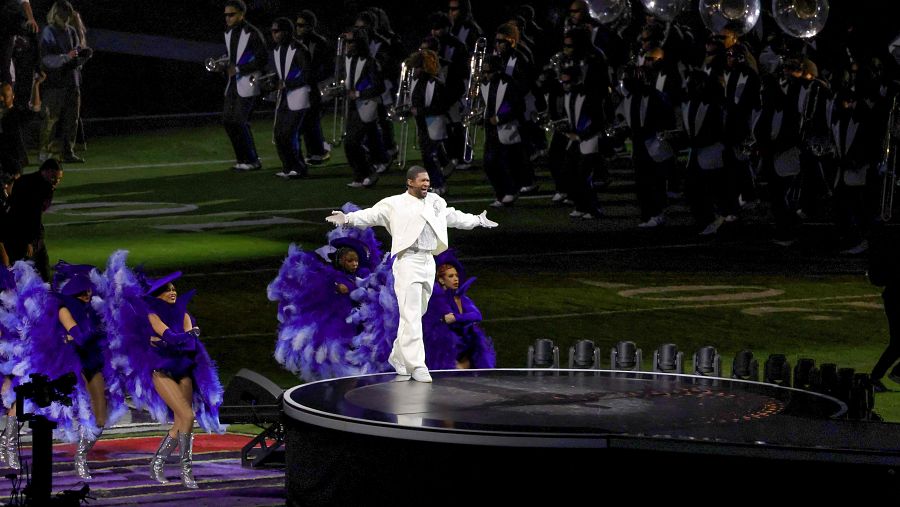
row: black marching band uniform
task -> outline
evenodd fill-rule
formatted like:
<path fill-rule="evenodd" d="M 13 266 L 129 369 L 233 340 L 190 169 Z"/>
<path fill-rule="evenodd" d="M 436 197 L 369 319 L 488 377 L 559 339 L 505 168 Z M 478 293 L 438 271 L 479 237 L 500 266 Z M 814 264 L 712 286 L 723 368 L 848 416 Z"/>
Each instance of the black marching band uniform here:
<path fill-rule="evenodd" d="M 316 86 L 315 81 L 310 81 L 308 50 L 304 44 L 293 37 L 294 30 L 293 25 L 287 18 L 281 18 L 274 23 L 282 32 L 283 40 L 273 49 L 272 58 L 279 81 L 282 83 L 277 104 L 274 132 L 275 143 L 283 168 L 279 176 L 293 178 L 307 176 L 308 170 L 300 147 L 299 132 L 305 117 L 309 112 L 311 88 Z"/>
<path fill-rule="evenodd" d="M 260 92 L 259 87 L 251 85 L 251 76 L 259 77 L 266 66 L 268 54 L 265 39 L 261 32 L 247 21 L 243 21 L 226 30 L 224 35 L 229 64 L 236 68 L 236 74 L 229 78 L 226 86 L 223 113 L 223 123 L 235 154 L 236 163 L 232 168 L 239 171 L 259 169 L 261 165 L 251 130 L 250 117 L 256 105 Z"/>

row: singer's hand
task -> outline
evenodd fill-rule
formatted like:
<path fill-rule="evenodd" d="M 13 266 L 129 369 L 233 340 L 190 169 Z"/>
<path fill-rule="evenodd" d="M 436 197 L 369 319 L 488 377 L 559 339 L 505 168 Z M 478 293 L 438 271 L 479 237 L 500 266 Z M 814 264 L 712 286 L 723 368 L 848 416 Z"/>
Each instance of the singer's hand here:
<path fill-rule="evenodd" d="M 479 215 L 478 215 L 480 227 L 493 228 L 498 226 L 499 224 L 491 220 L 486 217 L 486 210 Z"/>
<path fill-rule="evenodd" d="M 332 211 L 331 215 L 325 218 L 326 221 L 338 227 L 346 225 L 348 222 L 348 218 L 343 212 L 339 211 Z"/>

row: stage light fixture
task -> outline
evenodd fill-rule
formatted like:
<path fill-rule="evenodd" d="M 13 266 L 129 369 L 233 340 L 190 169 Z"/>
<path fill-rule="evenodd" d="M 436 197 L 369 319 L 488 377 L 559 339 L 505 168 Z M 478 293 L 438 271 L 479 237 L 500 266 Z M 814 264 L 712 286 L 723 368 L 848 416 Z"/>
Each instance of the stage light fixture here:
<path fill-rule="evenodd" d="M 610 368 L 614 370 L 627 371 L 640 371 L 642 363 L 642 350 L 638 348 L 634 342 L 630 341 L 620 341 L 611 349 L 610 358 Z"/>
<path fill-rule="evenodd" d="M 738 352 L 734 358 L 732 368 L 732 378 L 744 380 L 755 381 L 759 381 L 759 369 L 758 360 L 754 358 L 752 351 L 744 349 Z"/>
<path fill-rule="evenodd" d="M 683 353 L 679 351 L 677 345 L 669 343 L 660 345 L 654 353 L 653 360 L 653 371 L 664 373 L 683 373 Z"/>
<path fill-rule="evenodd" d="M 693 356 L 694 374 L 697 375 L 717 377 L 721 377 L 721 358 L 714 346 L 706 346 L 699 349 Z"/>
<path fill-rule="evenodd" d="M 799 358 L 794 368 L 793 379 L 793 386 L 798 389 L 811 390 L 813 389 L 813 382 L 818 377 L 814 359 L 808 358 Z"/>
<path fill-rule="evenodd" d="M 559 349 L 550 339 L 542 338 L 536 340 L 533 345 L 529 345 L 527 359 L 527 367 L 532 368 L 559 369 Z"/>
<path fill-rule="evenodd" d="M 569 348 L 569 356 L 568 367 L 574 369 L 591 369 L 600 370 L 600 349 L 596 347 L 593 341 L 589 340 L 580 340 Z"/>
<path fill-rule="evenodd" d="M 784 354 L 771 354 L 766 361 L 764 368 L 764 382 L 786 387 L 791 387 L 791 371 L 790 364 Z"/>

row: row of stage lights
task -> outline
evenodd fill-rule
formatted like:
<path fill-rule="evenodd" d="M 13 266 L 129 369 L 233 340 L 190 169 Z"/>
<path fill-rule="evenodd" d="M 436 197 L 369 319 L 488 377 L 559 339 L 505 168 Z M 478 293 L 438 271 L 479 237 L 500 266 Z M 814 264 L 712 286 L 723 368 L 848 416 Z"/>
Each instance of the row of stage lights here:
<path fill-rule="evenodd" d="M 839 368 L 833 363 L 824 363 L 817 367 L 814 359 L 800 358 L 793 368 L 784 354 L 771 354 L 764 363 L 762 381 L 766 383 L 820 393 L 834 397 L 846 403 L 848 407 L 847 418 L 862 420 L 879 419 L 874 412 L 874 392 L 868 374 L 855 372 L 853 368 Z M 643 352 L 633 341 L 620 341 L 610 349 L 609 370 L 631 372 L 647 371 L 659 373 L 682 374 L 686 373 L 702 377 L 723 378 L 722 359 L 715 347 L 711 346 L 700 347 L 693 355 L 693 371 L 684 372 L 684 353 L 674 344 L 662 344 L 653 352 L 652 367 L 648 370 L 642 370 Z M 590 340 L 580 340 L 568 348 L 568 369 L 601 370 L 601 349 Z M 533 369 L 560 369 L 560 349 L 549 339 L 538 339 L 528 348 L 527 367 Z M 731 380 L 760 381 L 759 362 L 750 350 L 742 350 L 735 354 L 732 364 Z"/>

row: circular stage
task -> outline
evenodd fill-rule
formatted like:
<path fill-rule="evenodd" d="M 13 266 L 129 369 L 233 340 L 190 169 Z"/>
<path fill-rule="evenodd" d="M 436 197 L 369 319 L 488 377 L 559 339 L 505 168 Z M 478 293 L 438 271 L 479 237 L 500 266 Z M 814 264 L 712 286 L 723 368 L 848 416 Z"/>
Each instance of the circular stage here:
<path fill-rule="evenodd" d="M 765 470 L 774 477 L 786 470 L 797 476 L 797 462 L 820 478 L 832 473 L 845 474 L 849 466 L 875 467 L 885 475 L 900 464 L 900 425 L 855 422 L 840 419 L 847 407 L 840 401 L 820 394 L 756 382 L 687 375 L 623 371 L 498 369 L 433 371 L 434 383 L 396 382 L 393 373 L 325 380 L 295 387 L 285 392 L 283 407 L 287 423 L 288 497 L 307 503 L 326 490 L 322 503 L 378 498 L 391 499 L 389 484 L 396 474 L 410 475 L 423 492 L 486 474 L 510 473 L 520 480 L 589 476 L 578 462 L 584 459 L 616 466 L 605 473 L 625 477 L 630 466 L 640 466 L 642 478 L 671 479 L 693 475 L 700 466 L 706 475 Z M 424 456 L 439 456 L 443 473 L 417 472 L 406 464 Z M 554 462 L 552 469 L 539 465 Z"/>

